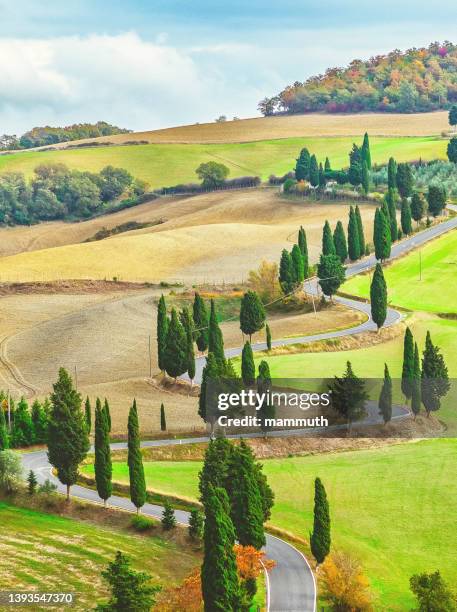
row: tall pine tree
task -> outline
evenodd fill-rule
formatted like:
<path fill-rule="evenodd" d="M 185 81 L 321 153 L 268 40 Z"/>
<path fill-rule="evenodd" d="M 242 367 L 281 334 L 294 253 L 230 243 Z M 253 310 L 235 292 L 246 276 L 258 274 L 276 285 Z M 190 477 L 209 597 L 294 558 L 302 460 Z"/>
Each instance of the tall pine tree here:
<path fill-rule="evenodd" d="M 222 369 L 224 366 L 225 362 L 224 343 L 222 333 L 220 329 L 217 317 L 216 309 L 214 300 L 212 298 L 211 303 L 209 324 L 208 347 L 208 352 L 213 353 L 214 357 Z"/>
<path fill-rule="evenodd" d="M 377 260 L 384 261 L 390 257 L 391 249 L 391 237 L 390 220 L 389 218 L 382 209 L 378 208 L 375 213 L 374 224 L 374 231 L 373 235 L 375 250 L 375 256 Z"/>
<path fill-rule="evenodd" d="M 296 161 L 295 174 L 296 181 L 309 180 L 310 170 L 310 154 L 307 148 L 303 148 L 300 153 L 299 157 Z"/>
<path fill-rule="evenodd" d="M 350 206 L 349 214 L 348 233 L 348 251 L 349 257 L 351 261 L 356 261 L 361 255 L 359 230 L 358 227 L 356 215 L 353 206 Z"/>
<path fill-rule="evenodd" d="M 318 564 L 322 564 L 330 551 L 331 539 L 329 506 L 326 493 L 325 488 L 320 479 L 316 477 L 315 482 L 314 509 L 314 515 L 313 530 L 310 536 L 310 543 L 311 551 Z"/>
<path fill-rule="evenodd" d="M 439 348 L 433 344 L 429 330 L 427 331 L 425 347 L 422 360 L 421 383 L 421 392 L 422 402 L 429 417 L 431 412 L 438 411 L 441 405 L 441 398 L 445 396 L 450 388 L 448 370 Z"/>
<path fill-rule="evenodd" d="M 421 369 L 420 364 L 419 349 L 417 343 L 415 343 L 414 348 L 413 381 L 412 379 L 411 396 L 411 410 L 415 418 L 420 411 L 421 407 L 422 398 L 421 397 Z"/>
<path fill-rule="evenodd" d="M 195 362 L 194 343 L 194 331 L 195 327 L 193 319 L 188 308 L 189 307 L 184 307 L 181 313 L 181 319 L 184 329 L 186 336 L 187 369 L 188 376 L 191 381 L 191 385 L 195 376 L 196 370 Z"/>
<path fill-rule="evenodd" d="M 48 416 L 44 408 L 38 400 L 35 400 L 32 406 L 32 411 L 31 415 L 34 434 L 34 442 L 37 444 L 43 444 L 47 442 Z"/>
<path fill-rule="evenodd" d="M 157 317 L 157 338 L 158 360 L 159 369 L 164 372 L 166 368 L 165 363 L 165 355 L 168 327 L 168 321 L 165 298 L 164 298 L 163 293 L 159 299 Z"/>
<path fill-rule="evenodd" d="M 383 419 L 385 424 L 386 424 L 391 420 L 392 416 L 392 379 L 391 379 L 387 364 L 385 364 L 384 373 L 384 380 L 379 399 L 379 412 Z"/>
<path fill-rule="evenodd" d="M 56 470 L 59 481 L 67 487 L 67 499 L 69 499 L 70 487 L 77 481 L 78 466 L 85 458 L 89 449 L 89 442 L 85 418 L 81 408 L 82 399 L 79 393 L 74 389 L 71 377 L 64 368 L 60 368 L 57 382 L 53 386 L 53 392 L 51 396 L 51 408 L 48 426 L 48 460 Z"/>
<path fill-rule="evenodd" d="M 387 286 L 384 277 L 381 264 L 377 262 L 370 288 L 371 313 L 373 321 L 376 323 L 378 330 L 383 326 L 387 315 Z"/>
<path fill-rule="evenodd" d="M 329 222 L 326 220 L 323 228 L 322 245 L 322 255 L 335 255 L 336 253 L 335 246 L 331 229 Z"/>
<path fill-rule="evenodd" d="M 368 170 L 371 170 L 372 165 L 371 160 L 370 146 L 369 141 L 369 137 L 367 132 L 365 132 L 363 140 L 362 148 L 361 149 L 362 153 L 362 157 L 366 164 Z"/>
<path fill-rule="evenodd" d="M 206 364 L 203 369 L 202 374 L 202 378 L 200 386 L 198 413 L 201 418 L 206 422 L 211 422 L 211 418 L 214 416 L 213 412 L 216 399 L 214 396 L 215 387 L 221 373 L 221 369 L 213 353 L 209 352 L 206 358 Z"/>
<path fill-rule="evenodd" d="M 201 568 L 201 585 L 205 612 L 240 612 L 240 591 L 235 554 L 233 549 L 235 542 L 235 530 L 230 517 L 228 495 L 224 489 L 210 485 L 206 491 L 203 502 L 205 511 L 204 541 L 204 556 Z"/>
<path fill-rule="evenodd" d="M 112 428 L 111 419 L 109 404 L 107 398 L 104 398 L 104 404 L 103 408 L 105 416 L 108 429 L 108 432 L 111 432 L 111 426 Z"/>
<path fill-rule="evenodd" d="M 294 278 L 294 282 L 297 287 L 303 282 L 305 276 L 304 273 L 304 263 L 302 254 L 298 245 L 295 244 L 292 249 L 291 254 L 292 266 Z"/>
<path fill-rule="evenodd" d="M 241 368 L 241 372 L 243 383 L 248 387 L 253 385 L 255 380 L 255 368 L 253 354 L 250 342 L 246 342 L 244 346 L 242 351 Z"/>
<path fill-rule="evenodd" d="M 167 374 L 175 379 L 188 370 L 188 348 L 186 334 L 174 308 L 171 310 L 171 319 L 169 323 L 164 356 L 164 363 Z"/>
<path fill-rule="evenodd" d="M 110 449 L 109 429 L 105 410 L 97 406 L 95 413 L 95 459 L 94 464 L 96 488 L 100 497 L 106 506 L 106 500 L 112 495 L 112 467 Z"/>
<path fill-rule="evenodd" d="M 281 255 L 279 270 L 279 282 L 282 290 L 285 295 L 289 294 L 294 290 L 295 286 L 295 276 L 293 268 L 292 259 L 290 254 L 285 248 Z"/>
<path fill-rule="evenodd" d="M 310 161 L 309 180 L 312 186 L 314 187 L 318 187 L 319 185 L 319 169 L 317 159 L 314 153 L 311 157 Z"/>
<path fill-rule="evenodd" d="M 404 235 L 410 235 L 412 232 L 412 223 L 411 210 L 410 205 L 407 199 L 403 199 L 401 205 L 401 228 Z"/>
<path fill-rule="evenodd" d="M 130 492 L 130 498 L 132 502 L 137 509 L 137 514 L 146 501 L 146 486 L 140 444 L 139 424 L 138 417 L 136 400 L 134 399 L 132 406 L 130 409 L 128 419 L 128 458 L 127 460 L 129 472 Z"/>
<path fill-rule="evenodd" d="M 240 309 L 240 328 L 243 334 L 249 335 L 250 342 L 252 338 L 252 335 L 264 327 L 266 315 L 264 307 L 257 293 L 253 291 L 248 291 L 242 297 Z M 297 254 L 300 259 L 302 258 L 297 246 Z"/>
<path fill-rule="evenodd" d="M 163 403 L 161 403 L 160 412 L 160 427 L 163 432 L 167 430 L 165 408 Z"/>
<path fill-rule="evenodd" d="M 338 221 L 333 235 L 333 239 L 336 253 L 340 259 L 343 264 L 347 260 L 348 254 L 347 244 L 343 226 L 341 222 L 342 221 Z"/>
<path fill-rule="evenodd" d="M 306 234 L 304 229 L 301 225 L 298 234 L 298 245 L 302 254 L 303 260 L 304 277 L 307 278 L 309 274 L 309 258 L 308 251 Z"/>
<path fill-rule="evenodd" d="M 403 363 L 402 370 L 401 389 L 407 401 L 411 399 L 412 393 L 414 374 L 414 342 L 413 335 L 409 327 L 405 329 L 403 352 Z"/>
<path fill-rule="evenodd" d="M 397 193 L 394 189 L 389 189 L 385 197 L 385 202 L 387 206 L 388 212 L 390 231 L 391 238 L 391 242 L 395 242 L 398 237 L 398 226 L 397 222 L 396 209 Z"/>
<path fill-rule="evenodd" d="M 85 405 L 84 404 L 85 415 L 85 419 L 88 433 L 90 434 L 91 430 L 92 421 L 91 414 L 91 406 L 90 401 L 88 396 L 86 396 Z"/>
<path fill-rule="evenodd" d="M 200 352 L 204 352 L 208 347 L 208 315 L 204 300 L 201 297 L 197 291 L 195 294 L 193 305 L 193 318 L 195 326 L 196 343 Z"/>
<path fill-rule="evenodd" d="M 396 174 L 397 176 L 397 165 L 393 157 L 391 157 L 388 162 L 388 188 L 391 189 L 396 189 L 397 187 Z"/>
<path fill-rule="evenodd" d="M 366 246 L 365 241 L 363 225 L 360 209 L 358 205 L 356 205 L 355 210 L 355 215 L 357 228 L 359 247 L 359 257 L 362 257 L 365 253 Z"/>

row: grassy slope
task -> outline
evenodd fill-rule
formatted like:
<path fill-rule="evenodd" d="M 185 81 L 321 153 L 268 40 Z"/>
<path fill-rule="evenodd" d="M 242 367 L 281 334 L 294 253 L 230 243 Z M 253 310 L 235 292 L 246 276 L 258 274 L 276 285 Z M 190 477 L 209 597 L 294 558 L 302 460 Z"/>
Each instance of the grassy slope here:
<path fill-rule="evenodd" d="M 277 497 L 271 523 L 308 538 L 312 523 L 312 510 L 313 480 L 318 474 L 323 480 L 329 497 L 332 521 L 333 545 L 352 552 L 361 559 L 382 607 L 375 609 L 406 610 L 413 604 L 408 585 L 409 578 L 414 572 L 440 570 L 453 586 L 457 586 L 454 570 L 454 552 L 457 545 L 457 535 L 454 523 L 454 509 L 457 502 L 457 491 L 449 486 L 449 478 L 457 468 L 457 440 L 448 439 L 418 442 L 373 450 L 281 459 L 264 460 L 264 469 Z M 189 497 L 197 497 L 197 477 L 201 464 L 197 462 L 150 462 L 145 464 L 148 486 L 169 493 L 175 493 Z M 114 463 L 115 479 L 128 481 L 128 473 L 126 463 Z"/>
<path fill-rule="evenodd" d="M 0 559 L 0 574 L 2 589 L 30 590 L 34 589 L 59 592 L 72 592 L 78 594 L 76 609 L 85 610 L 92 608 L 96 600 L 106 596 L 106 590 L 99 573 L 113 558 L 117 549 L 131 557 L 133 568 L 150 572 L 154 583 L 165 584 L 178 581 L 192 569 L 194 561 L 191 555 L 178 551 L 173 544 L 156 538 L 139 536 L 70 519 L 16 507 L 0 502 L 0 516 L 2 524 L 9 527 L 0 534 L 0 545 L 2 552 Z"/>
<path fill-rule="evenodd" d="M 300 149 L 305 145 L 322 160 L 328 155 L 335 169 L 347 165 L 348 153 L 354 140 L 361 137 L 332 137 L 328 138 L 291 138 L 280 140 L 266 140 L 255 142 L 220 144 L 159 144 L 101 147 L 94 149 L 81 149 L 63 151 L 31 152 L 0 156 L 0 172 L 11 171 L 21 171 L 30 176 L 37 164 L 61 161 L 71 168 L 97 171 L 109 164 L 124 167 L 137 177 L 147 180 L 153 188 L 184 182 L 196 181 L 195 170 L 200 163 L 212 160 L 222 162 L 230 167 L 231 176 L 258 174 L 265 179 L 272 173 L 281 174 L 290 170 Z M 445 158 L 446 141 L 435 137 L 395 137 L 391 138 L 373 137 L 370 142 L 373 162 L 386 162 L 393 153 L 398 161 L 440 158 Z"/>
<path fill-rule="evenodd" d="M 393 304 L 417 311 L 444 312 L 457 313 L 457 300 L 451 298 L 457 294 L 457 231 L 454 231 L 428 244 L 396 262 L 386 267 L 384 272 L 389 292 L 389 301 Z M 368 298 L 369 293 L 370 275 L 359 275 L 352 278 L 344 284 L 343 291 Z M 422 261 L 422 280 L 419 279 L 420 257 Z"/>

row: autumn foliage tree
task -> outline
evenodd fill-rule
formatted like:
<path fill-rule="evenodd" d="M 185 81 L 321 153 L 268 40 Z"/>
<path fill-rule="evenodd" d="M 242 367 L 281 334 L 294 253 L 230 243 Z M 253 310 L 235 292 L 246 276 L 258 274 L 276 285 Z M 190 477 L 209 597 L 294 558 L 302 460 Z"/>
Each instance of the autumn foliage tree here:
<path fill-rule="evenodd" d="M 332 604 L 332 609 L 342 611 L 367 611 L 372 609 L 372 598 L 370 592 L 368 579 L 364 575 L 360 563 L 348 554 L 340 551 L 335 551 L 327 558 L 321 567 L 321 576 L 324 589 L 324 596 L 328 602 Z"/>

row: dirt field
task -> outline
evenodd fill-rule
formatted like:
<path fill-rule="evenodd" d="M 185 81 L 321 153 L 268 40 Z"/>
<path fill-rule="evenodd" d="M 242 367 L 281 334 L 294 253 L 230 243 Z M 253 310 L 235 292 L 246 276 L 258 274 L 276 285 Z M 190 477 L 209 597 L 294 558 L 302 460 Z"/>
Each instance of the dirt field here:
<path fill-rule="evenodd" d="M 208 123 L 174 127 L 165 129 L 115 135 L 107 137 L 74 141 L 73 144 L 97 141 L 104 143 L 114 143 L 118 144 L 141 141 L 151 143 L 205 143 L 246 142 L 258 140 L 285 138 L 303 136 L 343 136 L 362 135 L 365 131 L 374 136 L 417 136 L 438 135 L 444 130 L 448 130 L 447 111 L 430 113 L 402 114 L 372 113 L 349 115 L 315 114 L 246 119 L 221 123 Z M 53 148 L 66 148 L 68 143 L 55 144 Z"/>
<path fill-rule="evenodd" d="M 201 429 L 202 424 L 197 414 L 197 398 L 186 389 L 181 393 L 173 393 L 161 387 L 149 378 L 149 336 L 151 336 L 151 361 L 153 374 L 157 374 L 156 343 L 155 339 L 157 290 L 150 290 L 89 294 L 23 294 L 0 297 L 0 324 L 2 356 L 0 363 L 0 387 L 11 392 L 16 399 L 23 394 L 29 398 L 46 395 L 55 381 L 59 367 L 64 366 L 77 378 L 78 391 L 94 400 L 96 396 L 107 397 L 110 402 L 114 433 L 125 433 L 126 419 L 133 397 L 137 398 L 142 430 L 146 432 L 158 431 L 160 424 L 160 403 L 165 403 L 168 427 L 173 431 Z M 332 328 L 355 324 L 358 320 L 357 315 L 341 307 L 336 307 L 316 314 L 293 314 L 285 317 L 273 316 L 269 319 L 273 337 L 277 338 L 298 333 L 314 333 Z M 221 324 L 227 347 L 239 345 L 242 340 L 237 322 Z"/>
<path fill-rule="evenodd" d="M 0 248 L 4 255 L 11 255 L 0 260 L 0 280 L 14 282 L 94 278 L 157 282 L 164 281 L 182 281 L 190 284 L 208 282 L 241 282 L 251 269 L 257 268 L 262 259 L 278 261 L 282 248 L 291 248 L 291 241 L 301 223 L 306 228 L 311 261 L 315 261 L 320 251 L 322 227 L 326 218 L 334 226 L 340 218 L 346 226 L 348 210 L 347 203 L 308 203 L 284 201 L 279 198 L 276 190 L 267 189 L 215 193 L 180 199 L 163 199 L 98 219 L 76 224 L 57 222 L 25 228 L 0 229 Z M 102 241 L 79 244 L 104 226 L 110 228 L 129 220 L 150 221 L 162 217 L 168 220 L 163 224 L 122 234 Z M 367 239 L 371 239 L 374 204 L 361 206 Z"/>

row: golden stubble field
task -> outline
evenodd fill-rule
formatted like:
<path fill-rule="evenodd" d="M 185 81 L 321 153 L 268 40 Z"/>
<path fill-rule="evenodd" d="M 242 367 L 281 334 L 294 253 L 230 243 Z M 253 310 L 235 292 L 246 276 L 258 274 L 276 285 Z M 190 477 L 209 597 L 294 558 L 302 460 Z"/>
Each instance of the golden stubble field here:
<path fill-rule="evenodd" d="M 72 142 L 72 145 L 91 142 L 123 144 L 141 141 L 151 143 L 215 143 L 250 142 L 258 140 L 313 136 L 348 136 L 363 135 L 365 131 L 374 136 L 428 136 L 437 135 L 448 129 L 447 112 L 440 111 L 429 113 L 403 114 L 394 113 L 330 114 L 315 113 L 304 115 L 261 117 L 232 121 L 197 124 L 102 137 L 93 139 L 86 139 Z M 59 143 L 52 148 L 65 148 L 69 143 Z"/>
<path fill-rule="evenodd" d="M 276 189 L 261 189 L 214 193 L 179 199 L 165 198 L 106 217 L 76 224 L 57 222 L 26 228 L 0 229 L 0 243 L 4 256 L 0 261 L 0 280 L 14 282 L 59 280 L 64 279 L 113 279 L 154 282 L 179 281 L 190 284 L 209 282 L 241 282 L 252 268 L 257 268 L 262 259 L 278 262 L 282 248 L 290 248 L 301 223 L 306 229 L 311 262 L 316 261 L 321 249 L 322 226 L 327 218 L 333 227 L 340 218 L 346 227 L 349 207 L 348 203 L 314 203 L 284 200 L 279 197 Z M 159 218 L 168 219 L 162 224 L 129 232 L 97 242 L 81 243 L 102 227 L 113 227 L 129 220 L 152 221 Z M 374 204 L 361 205 L 366 237 L 371 241 Z"/>

